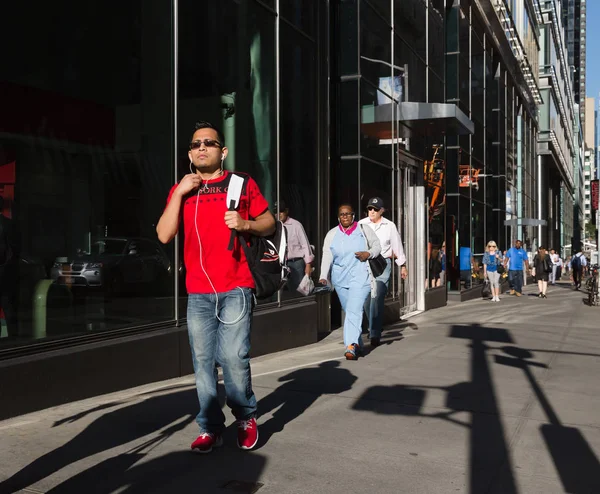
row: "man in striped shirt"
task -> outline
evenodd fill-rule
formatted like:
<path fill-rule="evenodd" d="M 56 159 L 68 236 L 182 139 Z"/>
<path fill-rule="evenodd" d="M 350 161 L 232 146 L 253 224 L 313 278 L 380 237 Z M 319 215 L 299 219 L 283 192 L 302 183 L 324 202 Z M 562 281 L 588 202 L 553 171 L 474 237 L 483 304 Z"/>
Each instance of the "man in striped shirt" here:
<path fill-rule="evenodd" d="M 279 218 L 286 228 L 288 237 L 288 265 L 290 272 L 287 283 L 287 287 L 291 292 L 295 292 L 305 275 L 311 276 L 312 266 L 314 259 L 314 255 L 311 246 L 304 229 L 301 223 L 289 216 L 289 209 L 284 201 L 280 199 L 279 203 L 275 203 L 274 208 L 275 215 L 279 209 Z"/>

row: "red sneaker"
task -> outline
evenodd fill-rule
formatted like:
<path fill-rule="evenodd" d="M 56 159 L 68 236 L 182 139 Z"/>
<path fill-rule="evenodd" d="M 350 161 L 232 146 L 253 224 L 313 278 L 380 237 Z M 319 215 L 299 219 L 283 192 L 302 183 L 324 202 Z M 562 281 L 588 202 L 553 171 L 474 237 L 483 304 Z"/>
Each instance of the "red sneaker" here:
<path fill-rule="evenodd" d="M 249 450 L 255 447 L 258 441 L 258 432 L 257 423 L 255 418 L 251 418 L 248 420 L 240 420 L 237 422 L 238 426 L 238 446 L 240 449 Z"/>
<path fill-rule="evenodd" d="M 212 433 L 204 432 L 192 443 L 191 448 L 194 452 L 201 453 L 208 453 L 212 451 L 213 447 L 219 447 L 223 445 L 223 441 L 221 435 L 214 434 Z"/>

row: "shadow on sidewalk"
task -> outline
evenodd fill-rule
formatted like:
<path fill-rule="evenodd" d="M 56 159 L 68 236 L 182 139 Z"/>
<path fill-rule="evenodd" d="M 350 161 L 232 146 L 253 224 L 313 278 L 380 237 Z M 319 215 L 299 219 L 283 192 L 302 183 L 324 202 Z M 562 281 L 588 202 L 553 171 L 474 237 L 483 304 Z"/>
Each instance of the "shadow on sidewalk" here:
<path fill-rule="evenodd" d="M 177 425 L 167 429 L 169 435 L 193 422 L 195 417 L 186 411 L 197 409 L 197 396 L 195 390 L 191 390 L 156 396 L 105 413 L 95 420 L 80 433 L 62 446 L 40 457 L 0 484 L 0 494 L 16 492 L 44 479 L 65 467 L 77 461 L 136 440 L 177 422 Z M 82 412 L 53 424 L 55 427 L 79 420 L 89 413 L 105 410 L 110 404 L 98 406 L 86 412 Z"/>
<path fill-rule="evenodd" d="M 315 368 L 305 368 L 299 369 L 279 378 L 278 381 L 286 383 L 277 388 L 269 395 L 260 400 L 258 406 L 259 416 L 263 416 L 276 409 L 271 418 L 260 426 L 260 435 L 258 449 L 264 446 L 273 434 L 282 431 L 286 425 L 300 416 L 321 396 L 327 394 L 339 394 L 351 389 L 357 378 L 349 371 L 340 367 L 340 361 L 325 361 Z"/>
<path fill-rule="evenodd" d="M 503 351 L 510 357 L 495 355 L 495 363 L 521 369 L 524 374 L 547 417 L 549 423 L 540 426 L 540 431 L 551 455 L 565 491 L 572 494 L 585 494 L 595 492 L 600 492 L 600 462 L 579 429 L 563 425 L 561 421 L 535 377 L 531 369 L 532 367 L 547 368 L 545 364 L 538 363 L 530 360 L 534 355 L 528 350 L 516 347 L 504 347 Z"/>
<path fill-rule="evenodd" d="M 235 445 L 237 428 L 235 423 L 228 427 L 224 434 L 226 445 L 207 455 L 194 454 L 187 448 L 156 457 L 151 454 L 159 446 L 193 422 L 195 417 L 185 412 L 198 408 L 196 390 L 193 388 L 153 397 L 103 414 L 67 443 L 40 457 L 0 484 L 0 494 L 13 493 L 26 488 L 48 477 L 73 463 L 150 435 L 148 440 L 123 453 L 105 460 L 73 476 L 48 491 L 54 493 L 107 493 L 191 492 L 198 491 L 203 493 L 220 492 L 224 489 L 230 489 L 235 492 L 254 493 L 260 486 L 258 480 L 266 463 L 265 457 L 253 452 L 240 451 Z M 102 405 L 57 422 L 55 426 L 79 420 L 89 414 L 105 410 L 119 402 Z M 220 404 L 224 403 L 223 387 L 219 385 Z"/>
<path fill-rule="evenodd" d="M 353 405 L 353 409 L 372 413 L 437 418 L 465 428 L 469 431 L 469 492 L 473 494 L 496 492 L 504 494 L 517 494 L 518 490 L 496 393 L 487 353 L 495 348 L 489 346 L 487 342 L 513 344 L 512 335 L 504 328 L 485 328 L 475 324 L 468 326 L 452 326 L 449 337 L 469 340 L 471 351 L 470 368 L 471 380 L 446 387 L 416 386 L 375 386 L 368 389 Z M 540 430 L 560 477 L 566 492 L 577 494 L 600 492 L 600 465 L 597 458 L 578 429 L 563 426 L 530 370 L 530 366 L 545 366 L 528 360 L 533 355 L 529 352 L 512 346 L 505 346 L 503 351 L 518 358 L 496 357 L 495 363 L 521 368 L 548 417 L 550 423 L 541 426 Z M 448 411 L 428 413 L 423 409 L 428 389 L 440 389 L 446 392 L 446 404 Z M 468 423 L 453 417 L 459 412 L 469 412 L 472 418 Z"/>
<path fill-rule="evenodd" d="M 237 428 L 235 422 L 224 431 L 225 446 L 207 455 L 196 455 L 187 448 L 157 458 L 149 454 L 175 434 L 181 431 L 194 421 L 194 416 L 186 412 L 198 408 L 196 390 L 188 384 L 187 388 L 150 398 L 112 410 L 108 410 L 123 403 L 117 401 L 92 408 L 56 422 L 54 427 L 78 421 L 93 413 L 105 412 L 64 445 L 40 457 L 0 484 L 0 494 L 17 492 L 43 480 L 73 463 L 140 439 L 146 435 L 151 438 L 126 452 L 110 458 L 77 474 L 48 491 L 55 493 L 107 493 L 185 492 L 197 490 L 204 493 L 219 491 L 225 487 L 236 492 L 251 493 L 255 488 L 266 463 L 265 457 L 254 452 L 240 451 L 235 445 Z M 265 445 L 273 434 L 283 430 L 286 424 L 299 417 L 322 395 L 341 393 L 350 389 L 357 379 L 351 372 L 340 367 L 340 361 L 327 361 L 314 368 L 305 368 L 294 371 L 278 379 L 284 383 L 259 402 L 259 414 L 263 415 L 277 409 L 271 418 L 260 426 L 259 448 Z M 219 384 L 220 405 L 225 404 L 223 387 Z"/>
<path fill-rule="evenodd" d="M 74 476 L 48 491 L 46 493 L 59 494 L 86 493 L 105 494 L 116 492 L 130 494 L 197 492 L 204 494 L 230 491 L 248 494 L 256 492 L 262 485 L 258 480 L 263 471 L 267 461 L 264 456 L 251 452 L 247 452 L 225 446 L 206 455 L 198 455 L 188 451 L 176 451 L 157 457 L 148 458 L 149 451 L 144 451 L 154 445 L 145 444 L 126 453 L 110 458 Z"/>

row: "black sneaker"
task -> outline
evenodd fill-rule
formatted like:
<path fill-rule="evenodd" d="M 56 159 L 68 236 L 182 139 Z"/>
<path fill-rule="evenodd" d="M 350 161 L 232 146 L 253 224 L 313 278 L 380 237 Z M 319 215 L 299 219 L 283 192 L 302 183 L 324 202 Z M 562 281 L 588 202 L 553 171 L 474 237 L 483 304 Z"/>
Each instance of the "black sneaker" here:
<path fill-rule="evenodd" d="M 381 344 L 380 337 L 372 337 L 370 340 L 370 346 L 374 348 L 380 346 L 380 345 Z"/>

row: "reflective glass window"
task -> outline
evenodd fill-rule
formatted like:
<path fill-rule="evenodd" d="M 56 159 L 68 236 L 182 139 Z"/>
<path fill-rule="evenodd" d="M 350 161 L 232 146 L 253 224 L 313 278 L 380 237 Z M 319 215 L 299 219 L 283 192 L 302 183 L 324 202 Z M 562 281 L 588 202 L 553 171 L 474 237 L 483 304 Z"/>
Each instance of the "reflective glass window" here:
<path fill-rule="evenodd" d="M 316 245 L 317 240 L 317 215 L 318 193 L 317 186 L 318 164 L 318 141 L 327 137 L 318 135 L 316 81 L 316 47 L 314 43 L 291 27 L 281 23 L 280 70 L 280 155 L 280 185 L 279 196 L 288 210 L 281 219 L 287 219 L 287 215 L 301 224 L 308 244 Z M 304 241 L 295 226 L 288 256 L 293 260 L 290 267 L 295 272 L 281 292 L 282 300 L 301 295 L 295 290 L 305 266 L 300 259 L 298 240 Z"/>
<path fill-rule="evenodd" d="M 0 20 L 0 41 L 12 49 L 4 51 L 0 81 L 0 119 L 1 219 L 6 235 L 0 235 L 5 246 L 2 273 L 2 326 L 0 342 L 27 342 L 33 339 L 82 335 L 95 332 L 174 319 L 174 255 L 172 246 L 158 245 L 155 228 L 173 179 L 172 74 L 173 61 L 172 2 L 164 0 L 153 2 L 131 1 L 108 7 L 102 3 L 51 3 L 34 0 L 27 3 L 12 3 Z"/>
<path fill-rule="evenodd" d="M 198 30 L 197 15 L 198 4 L 192 0 L 179 0 L 179 69 L 178 134 L 179 177 L 189 172 L 188 147 L 189 140 L 194 131 L 195 122 L 202 120 L 211 122 L 222 129 L 229 153 L 224 163 L 226 170 L 248 172 L 257 182 L 262 193 L 271 206 L 275 203 L 277 186 L 276 140 L 275 43 L 275 16 L 271 11 L 255 1 L 239 2 L 231 0 L 209 0 L 202 30 Z M 223 26 L 227 26 L 227 35 L 223 35 Z M 204 56 L 205 62 L 198 62 Z"/>

